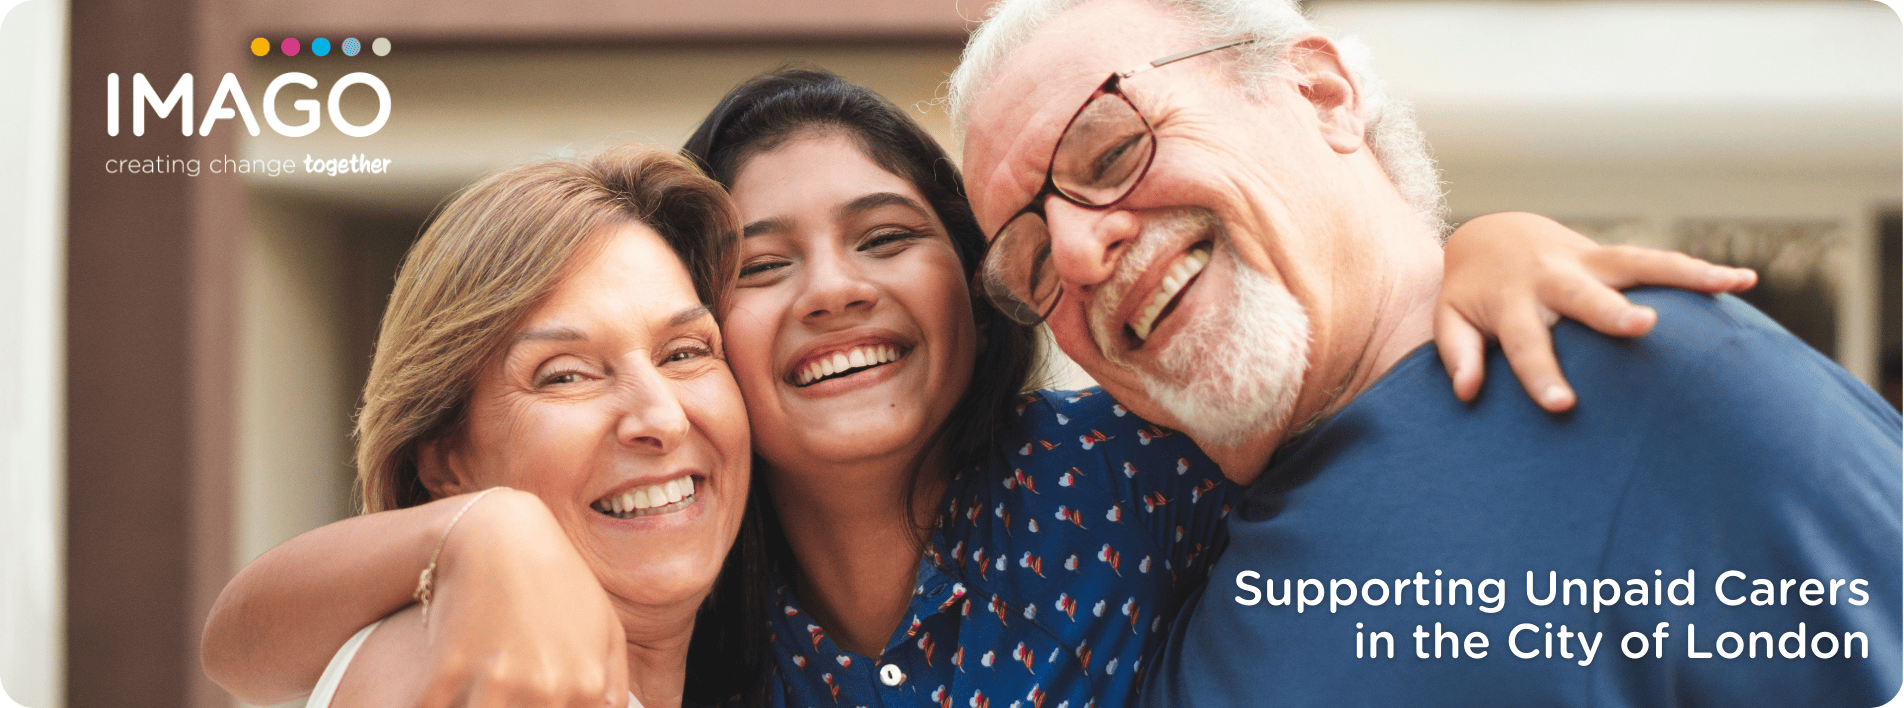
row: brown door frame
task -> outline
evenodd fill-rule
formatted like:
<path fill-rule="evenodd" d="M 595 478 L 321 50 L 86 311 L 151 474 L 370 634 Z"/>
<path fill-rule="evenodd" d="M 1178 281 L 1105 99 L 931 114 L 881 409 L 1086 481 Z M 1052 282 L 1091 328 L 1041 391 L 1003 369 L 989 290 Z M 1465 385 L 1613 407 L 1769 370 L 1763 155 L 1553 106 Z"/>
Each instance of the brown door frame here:
<path fill-rule="evenodd" d="M 222 121 L 209 137 L 181 136 L 178 108 L 168 119 L 148 119 L 144 136 L 132 136 L 130 115 L 133 73 L 143 73 L 163 96 L 186 71 L 194 76 L 194 119 L 198 121 L 225 72 L 243 74 L 244 40 L 234 29 L 243 8 L 215 0 L 73 0 L 70 28 L 70 137 L 66 344 L 67 551 L 66 555 L 67 705 L 76 708 L 115 706 L 229 706 L 232 698 L 203 676 L 198 660 L 202 619 L 231 573 L 231 506 L 234 463 L 236 295 L 246 221 L 246 189 L 233 175 L 107 174 L 107 159 L 167 157 L 204 162 L 236 151 L 236 126 Z M 120 74 L 120 134 L 107 136 L 107 74 Z"/>

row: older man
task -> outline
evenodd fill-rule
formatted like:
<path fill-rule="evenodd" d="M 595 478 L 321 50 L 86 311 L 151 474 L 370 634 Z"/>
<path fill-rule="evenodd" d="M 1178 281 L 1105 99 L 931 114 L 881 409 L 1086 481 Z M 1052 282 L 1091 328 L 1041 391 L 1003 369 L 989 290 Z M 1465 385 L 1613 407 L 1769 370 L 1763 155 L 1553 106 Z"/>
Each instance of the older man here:
<path fill-rule="evenodd" d="M 1437 177 L 1408 114 L 1388 102 L 1357 56 L 1319 33 L 1283 0 L 1213 0 L 1160 4 L 1139 0 L 1007 1 L 975 36 L 952 83 L 955 120 L 964 128 L 968 190 L 981 224 L 997 233 L 983 273 L 991 297 L 1021 322 L 1047 321 L 1061 347 L 1134 412 L 1190 433 L 1248 491 L 1211 584 L 1173 628 L 1168 651 L 1146 664 L 1152 701 L 1164 705 L 1586 705 L 1873 705 L 1896 695 L 1900 681 L 1900 419 L 1860 383 L 1738 301 L 1671 292 L 1634 294 L 1660 312 L 1660 328 L 1642 342 L 1612 341 L 1564 324 L 1554 335 L 1570 377 L 1595 397 L 1578 413 L 1550 417 L 1522 397 L 1488 390 L 1473 407 L 1451 402 L 1430 341 L 1431 306 L 1442 272 Z M 1509 379 L 1498 355 L 1488 362 L 1494 387 Z"/>

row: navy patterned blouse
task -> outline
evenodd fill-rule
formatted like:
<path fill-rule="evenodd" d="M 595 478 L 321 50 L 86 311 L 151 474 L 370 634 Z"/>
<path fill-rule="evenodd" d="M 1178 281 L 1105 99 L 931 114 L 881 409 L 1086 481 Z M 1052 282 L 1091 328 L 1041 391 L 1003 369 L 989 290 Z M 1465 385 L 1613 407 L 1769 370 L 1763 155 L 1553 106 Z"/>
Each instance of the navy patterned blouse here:
<path fill-rule="evenodd" d="M 955 706 L 962 708 L 1119 708 L 1132 704 L 1144 670 L 1187 594 L 1204 581 L 1227 536 L 1223 522 L 1239 493 L 1186 436 L 1148 424 L 1095 388 L 1077 392 L 1045 391 L 1026 395 L 1018 407 L 1021 436 L 984 469 L 967 471 L 952 480 L 934 536 L 922 559 L 909 615 L 876 658 L 838 648 L 783 583 L 777 591 L 773 625 L 779 705 L 798 707 Z"/>

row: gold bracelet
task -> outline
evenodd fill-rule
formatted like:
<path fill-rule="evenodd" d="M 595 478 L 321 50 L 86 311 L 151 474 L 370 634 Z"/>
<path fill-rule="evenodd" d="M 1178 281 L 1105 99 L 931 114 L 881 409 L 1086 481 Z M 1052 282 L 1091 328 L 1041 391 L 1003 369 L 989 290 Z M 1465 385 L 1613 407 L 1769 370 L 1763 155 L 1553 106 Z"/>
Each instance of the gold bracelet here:
<path fill-rule="evenodd" d="M 421 571 L 418 586 L 412 596 L 421 604 L 421 615 L 423 624 L 427 627 L 429 605 L 433 595 L 434 572 L 437 565 L 438 557 L 446 543 L 450 533 L 463 515 L 483 497 L 502 487 L 491 487 L 475 494 L 448 522 L 426 568 Z"/>

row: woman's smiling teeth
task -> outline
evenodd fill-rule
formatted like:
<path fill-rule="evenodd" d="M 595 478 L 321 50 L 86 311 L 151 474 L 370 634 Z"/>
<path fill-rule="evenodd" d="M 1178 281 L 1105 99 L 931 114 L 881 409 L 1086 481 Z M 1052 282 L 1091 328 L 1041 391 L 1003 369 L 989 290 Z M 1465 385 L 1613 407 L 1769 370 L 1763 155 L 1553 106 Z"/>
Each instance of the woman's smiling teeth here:
<path fill-rule="evenodd" d="M 616 518 L 627 519 L 639 516 L 667 513 L 687 506 L 694 501 L 697 484 L 693 476 L 685 476 L 662 483 L 638 487 L 600 499 L 591 504 L 591 508 L 599 512 Z"/>
<path fill-rule="evenodd" d="M 1172 302 L 1181 292 L 1208 264 L 1211 252 L 1209 244 L 1199 244 L 1180 257 L 1169 268 L 1157 289 L 1143 307 L 1139 309 L 1129 322 L 1130 328 L 1139 340 L 1148 340 L 1156 322 Z"/>
<path fill-rule="evenodd" d="M 856 347 L 818 358 L 799 369 L 795 376 L 795 385 L 804 387 L 822 380 L 845 375 L 864 369 L 895 361 L 904 353 L 895 345 L 869 345 Z"/>

